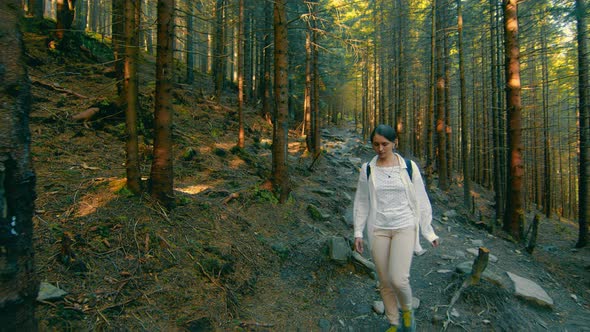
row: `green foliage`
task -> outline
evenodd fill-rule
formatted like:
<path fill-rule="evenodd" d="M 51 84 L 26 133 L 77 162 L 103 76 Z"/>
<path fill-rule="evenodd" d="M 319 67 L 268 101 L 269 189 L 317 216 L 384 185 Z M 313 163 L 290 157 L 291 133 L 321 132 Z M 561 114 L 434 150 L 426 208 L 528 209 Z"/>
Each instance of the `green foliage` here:
<path fill-rule="evenodd" d="M 254 196 L 257 200 L 259 202 L 263 203 L 268 202 L 274 205 L 278 204 L 279 202 L 278 198 L 274 195 L 274 193 L 268 190 L 262 189 L 257 185 L 254 188 Z"/>
<path fill-rule="evenodd" d="M 116 192 L 119 195 L 125 197 L 132 197 L 135 195 L 126 187 L 128 186 L 124 186 Z"/>

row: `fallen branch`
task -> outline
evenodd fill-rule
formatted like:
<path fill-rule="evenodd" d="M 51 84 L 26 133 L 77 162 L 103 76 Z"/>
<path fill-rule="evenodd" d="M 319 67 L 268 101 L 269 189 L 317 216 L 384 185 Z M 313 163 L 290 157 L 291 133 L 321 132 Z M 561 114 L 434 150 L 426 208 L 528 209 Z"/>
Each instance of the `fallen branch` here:
<path fill-rule="evenodd" d="M 47 88 L 60 92 L 70 94 L 83 99 L 88 99 L 89 97 L 82 95 L 71 90 L 66 89 L 62 87 L 57 86 L 53 84 L 42 81 L 32 76 L 30 76 L 31 82 L 35 84 L 37 84 L 43 87 Z"/>

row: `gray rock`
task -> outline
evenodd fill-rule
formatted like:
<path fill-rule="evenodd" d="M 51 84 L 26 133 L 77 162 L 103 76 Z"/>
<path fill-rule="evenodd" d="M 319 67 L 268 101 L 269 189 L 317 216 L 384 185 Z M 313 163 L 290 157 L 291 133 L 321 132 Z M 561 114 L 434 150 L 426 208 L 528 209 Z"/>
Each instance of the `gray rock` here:
<path fill-rule="evenodd" d="M 322 221 L 329 220 L 331 219 L 331 215 L 327 213 L 324 212 L 314 205 L 310 204 L 307 209 L 313 219 L 317 221 Z"/>
<path fill-rule="evenodd" d="M 49 283 L 45 282 L 41 282 L 37 298 L 38 301 L 46 301 L 57 300 L 62 298 L 69 293 Z"/>
<path fill-rule="evenodd" d="M 470 248 L 466 249 L 467 252 L 475 256 L 478 256 L 479 254 L 479 249 L 477 248 Z M 489 262 L 495 263 L 499 261 L 498 260 L 497 256 L 490 254 L 489 255 Z"/>
<path fill-rule="evenodd" d="M 376 269 L 374 263 L 363 257 L 362 255 L 355 251 L 352 251 L 352 257 L 354 261 L 358 263 L 366 269 L 367 269 L 369 273 L 372 273 L 376 271 Z"/>
<path fill-rule="evenodd" d="M 481 278 L 489 282 L 507 289 L 509 289 L 511 285 L 510 280 L 502 275 L 502 272 L 498 270 L 494 265 L 488 265 L 482 274 Z M 456 272 L 463 274 L 471 274 L 473 263 L 472 261 L 466 261 L 456 266 Z"/>
<path fill-rule="evenodd" d="M 458 212 L 457 214 L 456 210 L 448 210 L 443 213 L 443 217 L 444 216 L 448 218 L 454 218 L 458 216 Z"/>
<path fill-rule="evenodd" d="M 521 298 L 530 302 L 544 307 L 553 308 L 554 304 L 553 300 L 546 292 L 543 288 L 534 282 L 528 279 L 519 276 L 515 274 L 510 272 L 506 272 L 509 277 L 514 283 L 514 288 L 515 296 Z"/>
<path fill-rule="evenodd" d="M 373 304 L 373 309 L 376 313 L 380 315 L 384 314 L 385 308 L 384 310 L 384 305 L 383 301 L 374 301 Z"/>
<path fill-rule="evenodd" d="M 312 191 L 326 197 L 334 197 L 335 193 L 334 191 L 323 188 L 319 188 L 321 189 L 315 189 Z"/>
<path fill-rule="evenodd" d="M 331 260 L 335 262 L 340 264 L 344 264 L 348 263 L 350 256 L 351 258 L 352 251 L 348 243 L 345 238 L 341 237 L 333 237 L 328 240 L 329 255 Z"/>

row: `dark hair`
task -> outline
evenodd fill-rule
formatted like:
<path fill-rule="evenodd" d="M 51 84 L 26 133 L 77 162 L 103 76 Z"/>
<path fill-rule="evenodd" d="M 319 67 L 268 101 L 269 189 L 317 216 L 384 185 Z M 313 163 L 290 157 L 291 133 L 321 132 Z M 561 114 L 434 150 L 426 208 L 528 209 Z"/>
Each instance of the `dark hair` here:
<path fill-rule="evenodd" d="M 384 137 L 391 142 L 392 142 L 396 141 L 397 135 L 395 131 L 391 126 L 385 124 L 381 124 L 374 128 L 370 136 L 371 143 L 372 141 L 373 143 L 373 139 L 376 134 L 378 134 Z"/>

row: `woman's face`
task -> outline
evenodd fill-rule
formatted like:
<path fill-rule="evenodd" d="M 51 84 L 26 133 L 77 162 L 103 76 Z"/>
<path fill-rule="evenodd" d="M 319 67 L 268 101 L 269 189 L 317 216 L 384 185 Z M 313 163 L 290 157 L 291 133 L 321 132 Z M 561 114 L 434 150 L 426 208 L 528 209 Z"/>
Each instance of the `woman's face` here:
<path fill-rule="evenodd" d="M 389 156 L 389 155 L 394 153 L 393 152 L 395 142 L 392 142 L 385 138 L 385 137 L 378 134 L 375 134 L 372 140 L 372 144 L 374 151 L 378 154 L 379 158 L 385 158 Z"/>

